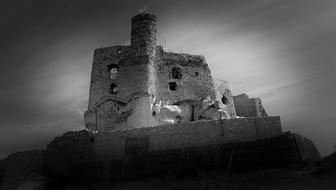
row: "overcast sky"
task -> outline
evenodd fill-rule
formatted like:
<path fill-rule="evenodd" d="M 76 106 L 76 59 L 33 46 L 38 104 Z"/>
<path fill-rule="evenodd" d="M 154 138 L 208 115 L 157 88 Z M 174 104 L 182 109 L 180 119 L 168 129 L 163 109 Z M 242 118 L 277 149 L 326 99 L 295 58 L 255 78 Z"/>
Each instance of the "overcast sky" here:
<path fill-rule="evenodd" d="M 336 1 L 332 0 L 279 0 L 185 1 L 181 0 L 171 1 L 128 1 L 48 0 L 2 0 L 0 8 L 0 123 L 0 158 L 17 151 L 39 148 L 43 148 L 56 136 L 70 130 L 79 130 L 84 128 L 83 113 L 87 105 L 91 67 L 94 48 L 130 43 L 130 18 L 136 14 L 138 9 L 146 5 L 158 18 L 158 39 L 162 45 L 166 40 L 167 48 L 172 51 L 205 55 L 214 77 L 230 81 L 234 94 L 246 93 L 253 97 L 260 97 L 269 115 L 281 115 L 284 132 L 288 130 L 299 133 L 313 140 L 323 155 L 329 154 L 335 149 L 336 141 L 336 84 Z"/>

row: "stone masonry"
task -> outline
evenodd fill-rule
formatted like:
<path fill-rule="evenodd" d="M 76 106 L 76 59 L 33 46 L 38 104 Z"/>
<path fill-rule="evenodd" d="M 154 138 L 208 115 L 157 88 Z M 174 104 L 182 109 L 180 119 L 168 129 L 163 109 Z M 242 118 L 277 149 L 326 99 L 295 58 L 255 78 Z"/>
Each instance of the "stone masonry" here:
<path fill-rule="evenodd" d="M 267 114 L 262 104 L 262 102 L 260 98 L 249 98 L 248 95 L 244 94 L 239 94 L 241 95 L 233 96 L 235 110 L 236 110 L 237 115 L 245 117 L 262 117 L 267 116 Z"/>

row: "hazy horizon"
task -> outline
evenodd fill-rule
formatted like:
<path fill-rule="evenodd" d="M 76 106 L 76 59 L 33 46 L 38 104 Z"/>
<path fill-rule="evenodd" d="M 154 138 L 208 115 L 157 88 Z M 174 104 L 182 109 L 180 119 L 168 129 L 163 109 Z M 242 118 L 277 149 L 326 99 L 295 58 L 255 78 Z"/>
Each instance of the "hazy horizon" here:
<path fill-rule="evenodd" d="M 336 143 L 336 101 L 332 98 L 336 97 L 336 53 L 336 1 L 330 0 L 321 1 L 263 0 L 247 1 L 241 0 L 219 1 L 156 1 L 142 0 L 134 2 L 130 1 L 62 1 L 28 0 L 23 2 L 5 0 L 0 8 L 2 28 L 0 32 L 1 93 L 0 98 L 0 158 L 17 151 L 44 148 L 56 136 L 68 131 L 84 129 L 83 114 L 87 105 L 91 67 L 94 49 L 107 46 L 129 44 L 131 17 L 137 14 L 139 8 L 147 6 L 150 12 L 158 17 L 158 43 L 166 46 L 170 51 L 204 55 L 214 78 L 229 81 L 235 95 L 246 93 L 251 97 L 260 97 L 268 115 L 281 115 L 283 130 L 299 133 L 313 140 L 322 154 L 326 155 L 334 151 Z"/>

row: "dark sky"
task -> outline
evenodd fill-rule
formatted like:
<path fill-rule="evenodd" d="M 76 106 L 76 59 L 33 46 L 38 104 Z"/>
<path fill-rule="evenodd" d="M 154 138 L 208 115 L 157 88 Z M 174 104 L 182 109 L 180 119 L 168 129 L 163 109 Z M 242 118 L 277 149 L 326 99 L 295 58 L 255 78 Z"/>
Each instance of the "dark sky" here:
<path fill-rule="evenodd" d="M 334 150 L 336 143 L 336 103 L 335 99 L 336 95 L 336 1 L 332 0 L 317 1 L 313 0 L 277 0 L 185 1 L 181 0 L 171 1 L 128 1 L 48 0 L 2 0 L 0 8 L 0 65 L 0 158 L 16 151 L 38 148 L 45 148 L 46 144 L 55 136 L 70 130 L 84 129 L 82 116 L 87 104 L 93 50 L 99 47 L 129 43 L 130 27 L 130 18 L 136 14 L 138 9 L 146 5 L 158 18 L 158 37 L 161 44 L 166 41 L 168 50 L 204 55 L 212 71 L 213 77 L 230 81 L 234 94 L 245 92 L 254 97 L 261 97 L 267 112 L 271 115 L 278 115 L 282 116 L 283 130 L 297 132 L 310 138 L 315 142 L 324 156 Z"/>

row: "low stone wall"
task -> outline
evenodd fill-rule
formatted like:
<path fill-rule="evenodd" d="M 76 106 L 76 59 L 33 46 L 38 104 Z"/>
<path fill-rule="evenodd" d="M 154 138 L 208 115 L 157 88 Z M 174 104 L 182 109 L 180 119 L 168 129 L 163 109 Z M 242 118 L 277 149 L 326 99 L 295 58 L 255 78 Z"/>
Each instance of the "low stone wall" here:
<path fill-rule="evenodd" d="M 206 144 L 198 146 L 192 146 L 157 150 L 149 149 L 150 143 L 149 138 L 135 138 L 128 136 L 125 143 L 125 151 L 122 158 L 99 159 L 87 160 L 83 159 L 77 160 L 75 165 L 61 165 L 64 167 L 72 167 L 72 172 L 67 176 L 76 183 L 86 183 L 93 184 L 108 183 L 122 179 L 131 179 L 147 177 L 156 177 L 168 175 L 183 175 L 198 174 L 209 171 L 219 170 L 223 170 L 229 173 L 234 172 L 248 171 L 260 169 L 273 168 L 296 167 L 306 160 L 314 160 L 316 156 L 308 154 L 304 157 L 302 157 L 303 146 L 298 145 L 298 139 L 306 139 L 298 134 L 285 133 L 280 135 L 269 138 L 245 142 L 210 144 Z M 89 133 L 81 135 L 90 137 Z M 104 152 L 107 155 L 112 152 Z M 107 145 L 108 143 L 98 145 Z"/>
<path fill-rule="evenodd" d="M 0 190 L 20 188 L 25 189 L 25 184 L 34 185 L 40 188 L 46 184 L 52 182 L 51 186 L 67 183 L 73 184 L 79 183 L 99 185 L 122 179 L 130 179 L 154 176 L 155 177 L 169 175 L 182 175 L 199 174 L 203 172 L 226 169 L 227 173 L 278 167 L 296 167 L 304 161 L 312 161 L 320 158 L 319 152 L 310 140 L 297 134 L 283 133 L 278 134 L 278 129 L 274 128 L 273 134 L 262 134 L 258 137 L 257 132 L 250 139 L 256 138 L 256 140 L 244 140 L 230 136 L 226 139 L 222 140 L 217 139 L 220 135 L 224 135 L 215 129 L 229 124 L 222 121 L 207 121 L 188 126 L 185 130 L 175 126 L 160 126 L 149 128 L 127 130 L 101 134 L 95 134 L 85 131 L 69 132 L 60 137 L 55 138 L 48 146 L 47 151 L 29 151 L 12 154 L 6 159 L 0 161 L 0 171 L 4 169 L 4 178 Z M 259 118 L 254 120 L 256 126 L 260 128 L 276 124 L 277 117 L 273 118 Z M 182 132 L 189 132 L 200 138 L 204 142 L 199 144 L 181 144 L 181 142 L 194 142 L 193 138 L 177 133 L 175 129 Z M 252 118 L 228 122 L 242 125 L 244 122 L 252 123 Z M 165 141 L 170 138 L 171 147 L 163 147 L 160 141 Z M 157 135 L 161 133 L 171 137 L 163 138 L 158 135 L 156 139 L 152 135 Z M 47 182 L 44 177 L 48 177 Z M 218 137 L 215 133 L 219 133 Z"/>
<path fill-rule="evenodd" d="M 82 175 L 85 173 L 79 174 L 70 174 L 74 171 L 81 171 L 85 170 L 86 174 L 95 174 L 86 178 L 93 178 L 101 176 L 108 176 L 111 160 L 120 160 L 125 158 L 126 152 L 156 151 L 192 147 L 230 143 L 244 142 L 273 137 L 282 134 L 280 117 L 261 117 L 259 118 L 243 118 L 226 120 L 206 121 L 200 121 L 189 123 L 140 128 L 102 133 L 91 133 L 87 131 L 71 132 L 56 138 L 48 145 L 46 152 L 46 164 L 48 168 L 55 172 L 67 176 Z"/>
<path fill-rule="evenodd" d="M 117 131 L 106 133 L 99 133 L 94 135 L 95 141 L 95 152 L 102 157 L 107 157 L 119 159 L 123 157 L 125 148 L 126 138 L 149 138 L 149 150 L 159 150 L 189 147 L 213 144 L 217 144 L 235 142 L 243 142 L 267 138 L 279 135 L 282 133 L 280 121 L 280 117 L 261 117 L 259 118 L 244 118 L 225 120 L 207 121 L 203 121 L 170 125 L 150 127 L 127 130 Z"/>

